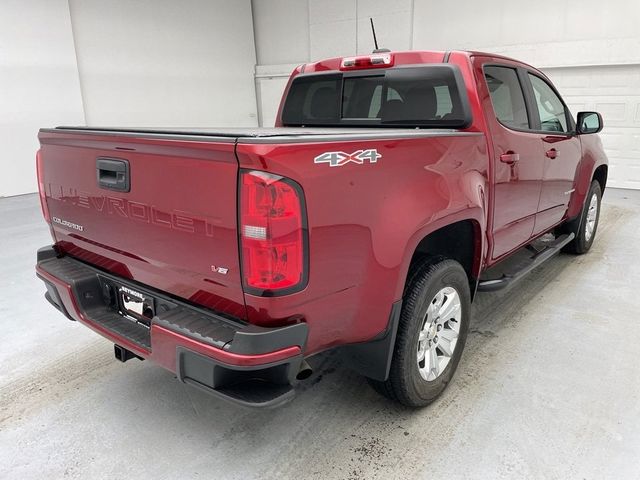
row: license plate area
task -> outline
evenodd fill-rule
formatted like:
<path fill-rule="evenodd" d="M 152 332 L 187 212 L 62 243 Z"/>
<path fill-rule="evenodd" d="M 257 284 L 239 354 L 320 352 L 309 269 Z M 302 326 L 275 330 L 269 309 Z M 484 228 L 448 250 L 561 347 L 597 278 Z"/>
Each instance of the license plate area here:
<path fill-rule="evenodd" d="M 152 297 L 125 286 L 121 286 L 117 288 L 117 297 L 119 312 L 122 316 L 145 326 L 149 328 L 151 324 L 151 319 L 154 317 L 156 309 L 155 304 L 155 299 Z"/>
<path fill-rule="evenodd" d="M 105 306 L 122 317 L 123 321 L 131 322 L 150 330 L 152 319 L 156 314 L 169 311 L 178 306 L 166 298 L 161 296 L 157 296 L 147 290 L 138 289 L 136 285 L 126 284 L 106 277 L 102 275 L 98 275 L 102 296 L 101 304 Z"/>

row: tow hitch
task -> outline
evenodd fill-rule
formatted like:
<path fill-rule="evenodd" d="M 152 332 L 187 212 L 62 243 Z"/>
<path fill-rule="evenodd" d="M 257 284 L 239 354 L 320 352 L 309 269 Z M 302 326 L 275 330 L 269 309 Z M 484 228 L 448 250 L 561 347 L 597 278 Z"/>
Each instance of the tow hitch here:
<path fill-rule="evenodd" d="M 132 352 L 121 346 L 114 343 L 114 348 L 115 358 L 123 363 L 133 358 L 137 358 L 140 360 L 145 360 Z"/>

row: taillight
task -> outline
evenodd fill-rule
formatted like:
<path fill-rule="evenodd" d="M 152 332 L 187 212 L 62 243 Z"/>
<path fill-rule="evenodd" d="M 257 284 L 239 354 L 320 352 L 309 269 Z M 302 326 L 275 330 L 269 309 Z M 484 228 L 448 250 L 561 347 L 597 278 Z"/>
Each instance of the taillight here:
<path fill-rule="evenodd" d="M 242 171 L 240 178 L 240 235 L 243 285 L 246 292 L 264 296 L 275 296 L 297 292 L 306 286 L 308 269 L 308 237 L 304 197 L 301 187 L 291 179 L 259 171 Z"/>
<path fill-rule="evenodd" d="M 38 184 L 40 202 L 43 215 L 46 222 L 50 224 L 50 217 L 46 200 L 46 195 L 45 186 L 43 178 L 43 172 L 42 157 L 41 150 L 38 150 L 36 154 L 36 169 Z"/>

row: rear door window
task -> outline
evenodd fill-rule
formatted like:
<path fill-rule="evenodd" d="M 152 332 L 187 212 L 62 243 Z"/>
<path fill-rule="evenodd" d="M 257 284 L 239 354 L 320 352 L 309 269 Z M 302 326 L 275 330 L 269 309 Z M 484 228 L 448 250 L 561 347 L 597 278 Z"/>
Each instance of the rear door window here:
<path fill-rule="evenodd" d="M 490 94 L 492 105 L 497 119 L 504 125 L 511 128 L 522 130 L 530 128 L 525 99 L 522 87 L 519 80 L 516 69 L 508 67 L 496 66 L 486 66 L 484 69 L 485 78 Z"/>

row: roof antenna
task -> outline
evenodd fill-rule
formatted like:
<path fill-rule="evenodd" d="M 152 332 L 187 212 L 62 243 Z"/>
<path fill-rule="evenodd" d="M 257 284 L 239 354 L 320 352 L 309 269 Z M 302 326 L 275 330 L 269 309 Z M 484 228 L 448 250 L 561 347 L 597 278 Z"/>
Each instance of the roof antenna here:
<path fill-rule="evenodd" d="M 390 50 L 385 48 L 380 48 L 379 49 L 375 30 L 374 23 L 372 17 L 370 17 L 370 21 L 372 32 L 375 48 L 372 53 L 383 53 L 390 52 Z"/>

